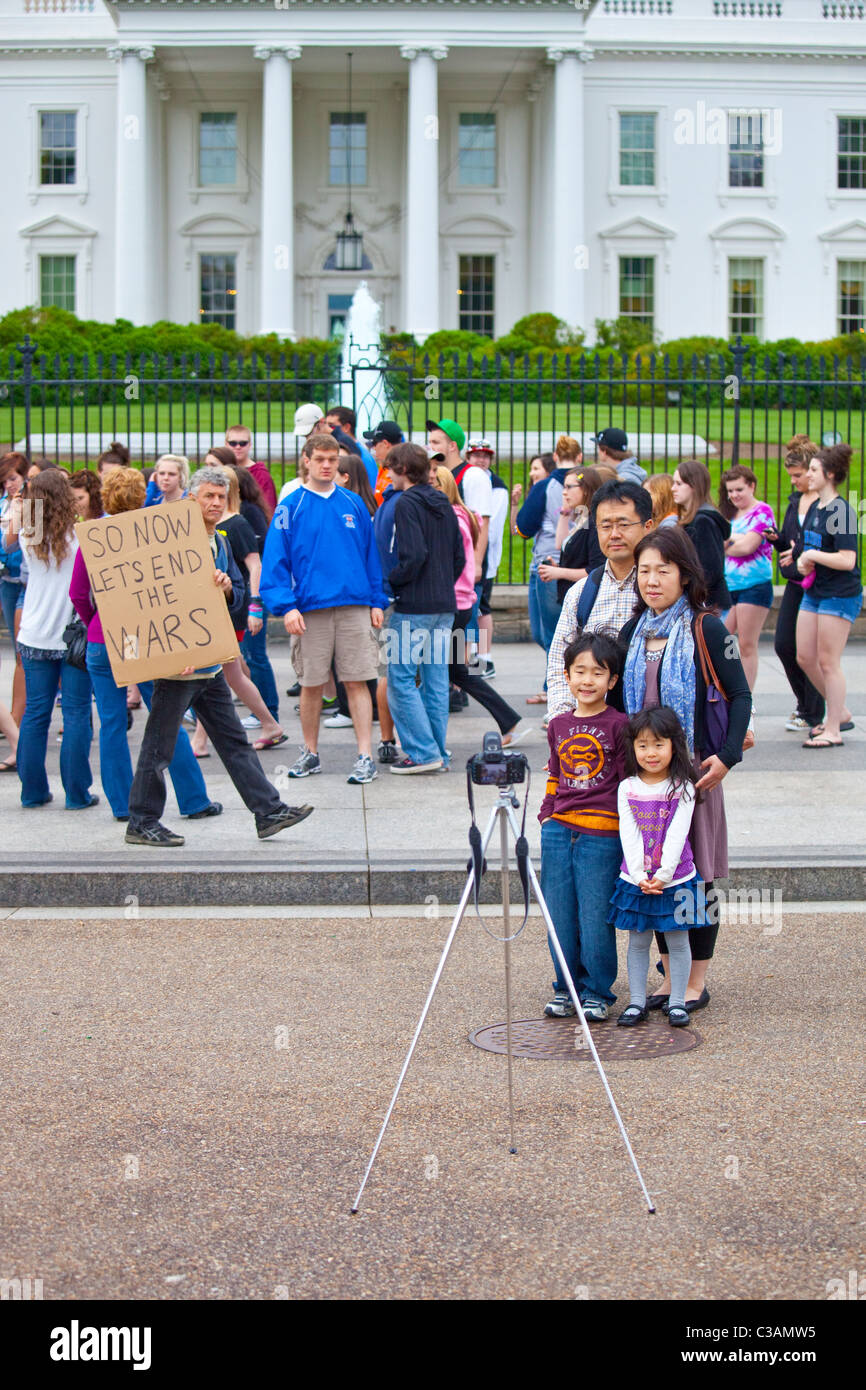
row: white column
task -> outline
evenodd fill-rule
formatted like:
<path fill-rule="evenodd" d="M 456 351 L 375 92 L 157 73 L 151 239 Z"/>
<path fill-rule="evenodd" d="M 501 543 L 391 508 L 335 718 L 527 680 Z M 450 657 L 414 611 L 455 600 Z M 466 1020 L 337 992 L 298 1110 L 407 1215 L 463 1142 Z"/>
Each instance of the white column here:
<path fill-rule="evenodd" d="M 400 56 L 409 61 L 406 222 L 403 279 L 404 329 L 414 334 L 419 341 L 440 328 L 439 275 L 439 138 L 437 62 L 448 56 L 446 47 L 422 48 L 402 46 Z"/>
<path fill-rule="evenodd" d="M 125 45 L 108 49 L 108 56 L 118 64 L 117 91 L 117 147 L 115 201 L 115 312 L 117 317 L 128 319 L 135 324 L 144 324 L 155 317 L 150 292 L 150 274 L 151 256 L 147 241 L 152 211 L 148 197 L 148 176 L 146 63 L 154 58 L 154 47 Z"/>
<path fill-rule="evenodd" d="M 264 61 L 262 139 L 261 259 L 260 264 L 261 303 L 258 332 L 275 332 L 284 337 L 295 338 L 294 299 L 294 226 L 292 105 L 292 62 L 301 57 L 301 47 L 262 45 L 254 48 L 254 57 Z"/>
<path fill-rule="evenodd" d="M 583 103 L 583 63 L 592 59 L 592 51 L 581 48 L 548 48 L 547 57 L 555 65 L 552 121 L 552 200 L 557 209 L 567 209 L 567 215 L 557 215 L 552 220 L 551 264 L 553 276 L 553 311 L 571 326 L 588 328 L 585 318 L 586 282 L 589 271 L 585 241 L 583 144 L 585 139 Z"/>

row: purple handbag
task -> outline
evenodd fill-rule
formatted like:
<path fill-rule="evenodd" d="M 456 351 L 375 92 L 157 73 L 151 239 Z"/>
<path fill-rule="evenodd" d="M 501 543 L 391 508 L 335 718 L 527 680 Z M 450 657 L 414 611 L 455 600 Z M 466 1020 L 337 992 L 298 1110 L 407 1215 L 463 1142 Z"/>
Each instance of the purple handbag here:
<path fill-rule="evenodd" d="M 729 720 L 729 708 L 728 699 L 721 686 L 712 664 L 703 632 L 703 621 L 705 614 L 700 614 L 695 627 L 699 659 L 702 673 L 706 686 L 706 697 L 704 709 L 704 746 L 702 750 L 703 756 L 718 756 L 727 739 Z"/>

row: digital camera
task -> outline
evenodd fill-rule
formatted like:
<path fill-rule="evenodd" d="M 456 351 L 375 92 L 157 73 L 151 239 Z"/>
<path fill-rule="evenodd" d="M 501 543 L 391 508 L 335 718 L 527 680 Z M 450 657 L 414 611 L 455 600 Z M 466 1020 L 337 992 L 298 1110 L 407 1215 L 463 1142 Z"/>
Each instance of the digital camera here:
<path fill-rule="evenodd" d="M 503 749 L 500 733 L 490 732 L 484 735 L 482 753 L 473 755 L 468 761 L 467 767 L 473 784 L 505 787 L 525 781 L 529 761 L 524 754 L 517 752 L 509 752 Z"/>

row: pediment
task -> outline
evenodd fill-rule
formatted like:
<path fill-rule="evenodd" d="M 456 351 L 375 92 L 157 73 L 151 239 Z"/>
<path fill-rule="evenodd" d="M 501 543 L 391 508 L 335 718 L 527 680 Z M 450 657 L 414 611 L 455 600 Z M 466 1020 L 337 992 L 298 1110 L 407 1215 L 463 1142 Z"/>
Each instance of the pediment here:
<path fill-rule="evenodd" d="M 443 235 L 476 236 L 514 236 L 514 227 L 500 218 L 485 214 L 477 214 L 469 216 L 463 215 L 442 226 Z"/>
<path fill-rule="evenodd" d="M 765 241 L 786 239 L 786 234 L 782 228 L 767 219 L 757 218 L 735 218 L 725 222 L 709 233 L 711 240 L 732 241 L 755 240 Z"/>
<path fill-rule="evenodd" d="M 824 242 L 844 242 L 862 243 L 866 238 L 866 222 L 860 219 L 854 219 L 842 225 L 820 234 L 819 239 Z"/>
<path fill-rule="evenodd" d="M 180 234 L 184 236 L 247 236 L 254 235 L 258 229 L 238 218 L 223 214 L 204 214 L 191 219 L 181 226 Z"/>
<path fill-rule="evenodd" d="M 603 239 L 619 239 L 666 240 L 676 237 L 676 232 L 672 229 L 642 216 L 635 216 L 600 232 L 599 236 Z"/>
<path fill-rule="evenodd" d="M 93 237 L 98 234 L 95 229 L 76 222 L 60 215 L 52 215 L 20 229 L 19 235 L 26 237 Z"/>

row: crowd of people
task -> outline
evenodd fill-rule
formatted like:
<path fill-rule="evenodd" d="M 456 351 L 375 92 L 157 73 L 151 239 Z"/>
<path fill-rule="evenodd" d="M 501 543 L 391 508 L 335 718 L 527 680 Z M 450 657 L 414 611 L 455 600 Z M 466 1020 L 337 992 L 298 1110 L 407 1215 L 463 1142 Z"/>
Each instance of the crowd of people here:
<path fill-rule="evenodd" d="M 296 409 L 294 428 L 302 443 L 298 474 L 277 493 L 268 467 L 252 459 L 252 432 L 235 423 L 195 470 L 181 454 L 163 454 L 152 469 L 134 469 L 126 446 L 114 441 L 91 468 L 74 472 L 12 452 L 0 458 L 0 605 L 16 654 L 11 707 L 0 705 L 0 729 L 10 749 L 0 771 L 18 773 L 25 808 L 50 802 L 45 751 L 58 695 L 62 714 L 60 772 L 68 810 L 95 807 L 90 760 L 93 702 L 99 718 L 100 777 L 107 802 L 131 844 L 176 847 L 184 839 L 162 824 L 168 771 L 182 817 L 217 817 L 200 765 L 213 744 L 263 839 L 307 818 L 312 807 L 284 805 L 258 756 L 287 742 L 267 642 L 268 616 L 280 617 L 289 636 L 303 743 L 287 775 L 297 780 L 321 773 L 320 726 L 353 727 L 357 749 L 347 782 L 367 785 L 384 766 L 394 775 L 430 775 L 449 769 L 448 718 L 474 699 L 490 716 L 508 745 L 528 727 L 494 686 L 492 594 L 507 530 L 532 543 L 528 606 L 532 637 L 546 653 L 546 680 L 526 703 L 544 705 L 550 754 L 542 821 L 542 884 L 587 1018 L 607 1018 L 616 970 L 615 928 L 628 930 L 630 1002 L 618 1022 L 631 1027 L 659 1007 L 677 1027 L 709 1001 L 706 978 L 719 930 L 712 885 L 728 871 L 723 779 L 754 741 L 754 700 L 760 634 L 773 602 L 773 549 L 785 584 L 774 641 L 796 704 L 786 725 L 810 752 L 839 747 L 852 723 L 840 661 L 862 598 L 856 515 L 838 491 L 848 475 L 852 449 L 793 436 L 784 459 L 792 489 L 782 523 L 757 493 L 757 475 L 742 463 L 723 470 L 715 503 L 708 468 L 694 458 L 649 478 L 616 426 L 595 434 L 596 459 L 584 466 L 580 441 L 567 435 L 529 463 L 527 496 L 495 473 L 495 448 L 450 418 L 429 419 L 426 448 L 406 440 L 396 421 L 382 420 L 359 441 L 353 411 L 307 403 Z M 125 688 L 115 680 L 74 523 L 188 499 L 198 504 L 238 645 L 238 659 Z M 550 1016 L 572 1015 L 574 1003 L 556 959 Z M 650 929 L 656 932 L 663 978 L 649 998 L 645 988 Z M 148 716 L 135 769 L 127 744 L 134 711 L 144 705 Z"/>

